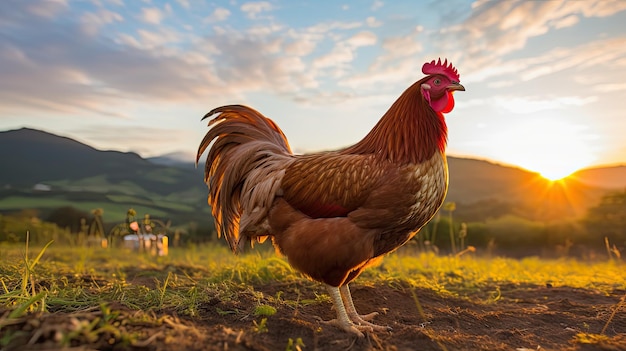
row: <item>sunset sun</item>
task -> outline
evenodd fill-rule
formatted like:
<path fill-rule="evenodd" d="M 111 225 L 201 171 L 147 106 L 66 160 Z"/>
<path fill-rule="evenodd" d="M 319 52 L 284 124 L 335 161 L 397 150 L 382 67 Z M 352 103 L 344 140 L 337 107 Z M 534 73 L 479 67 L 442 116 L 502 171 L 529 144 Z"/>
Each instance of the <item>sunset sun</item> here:
<path fill-rule="evenodd" d="M 499 136 L 499 145 L 502 158 L 513 164 L 538 173 L 545 178 L 553 181 L 564 178 L 580 169 L 587 167 L 594 161 L 593 147 L 585 134 L 585 130 L 579 126 L 573 125 L 561 120 L 542 120 L 540 129 L 533 123 L 516 125 L 506 134 Z M 513 136 L 523 135 L 523 138 L 514 138 Z"/>
<path fill-rule="evenodd" d="M 573 173 L 578 170 L 585 166 L 573 166 L 572 164 L 554 165 L 555 166 L 546 165 L 543 169 L 538 172 L 543 177 L 549 180 L 554 181 L 559 180 L 565 178 Z"/>

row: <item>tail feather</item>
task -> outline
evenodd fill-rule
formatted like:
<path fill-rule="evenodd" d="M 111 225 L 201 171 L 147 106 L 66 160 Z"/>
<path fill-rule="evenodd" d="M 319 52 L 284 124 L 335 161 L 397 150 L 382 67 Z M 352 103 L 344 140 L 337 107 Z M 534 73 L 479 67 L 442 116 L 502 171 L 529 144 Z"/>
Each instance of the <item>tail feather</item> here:
<path fill-rule="evenodd" d="M 225 237 L 231 249 L 236 253 L 249 241 L 255 237 L 271 234 L 261 225 L 275 196 L 279 190 L 285 167 L 293 158 L 287 139 L 277 125 L 257 111 L 248 107 L 239 105 L 230 105 L 216 108 L 205 115 L 203 119 L 219 114 L 208 122 L 210 128 L 200 144 L 196 160 L 196 164 L 204 152 L 209 149 L 205 167 L 205 181 L 209 188 L 208 202 L 211 207 L 218 234 Z"/>

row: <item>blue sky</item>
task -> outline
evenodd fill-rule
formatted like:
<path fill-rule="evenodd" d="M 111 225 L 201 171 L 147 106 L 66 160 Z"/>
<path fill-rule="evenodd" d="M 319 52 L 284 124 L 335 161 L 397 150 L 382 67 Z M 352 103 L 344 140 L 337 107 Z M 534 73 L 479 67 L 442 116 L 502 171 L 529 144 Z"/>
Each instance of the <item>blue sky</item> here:
<path fill-rule="evenodd" d="M 278 122 L 297 153 L 333 149 L 350 145 L 365 135 L 406 87 L 422 77 L 421 65 L 439 56 L 453 61 L 467 90 L 456 94 L 456 109 L 447 115 L 450 155 L 481 158 L 555 175 L 588 166 L 626 163 L 626 98 L 626 1 L 465 1 L 208 1 L 184 0 L 4 0 L 0 2 L 0 131 L 28 126 L 77 139 L 98 148 L 137 152 L 145 157 L 178 152 L 191 158 L 207 128 L 200 118 L 212 108 L 231 103 L 248 104 Z"/>

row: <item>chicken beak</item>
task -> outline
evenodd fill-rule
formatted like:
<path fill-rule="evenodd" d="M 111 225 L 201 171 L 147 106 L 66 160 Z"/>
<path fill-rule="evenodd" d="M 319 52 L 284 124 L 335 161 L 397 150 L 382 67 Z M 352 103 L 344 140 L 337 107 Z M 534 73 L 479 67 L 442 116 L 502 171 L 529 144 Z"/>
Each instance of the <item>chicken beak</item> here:
<path fill-rule="evenodd" d="M 453 83 L 449 85 L 445 88 L 449 91 L 465 91 L 465 90 L 464 86 L 459 83 Z"/>

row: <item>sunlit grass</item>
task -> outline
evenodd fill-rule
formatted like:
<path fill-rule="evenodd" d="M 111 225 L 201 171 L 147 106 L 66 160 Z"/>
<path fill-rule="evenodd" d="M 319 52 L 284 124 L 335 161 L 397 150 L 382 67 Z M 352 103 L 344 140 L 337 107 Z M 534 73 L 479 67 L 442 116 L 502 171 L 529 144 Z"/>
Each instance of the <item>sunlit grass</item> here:
<path fill-rule="evenodd" d="M 520 259 L 500 258 L 438 256 L 431 253 L 420 253 L 412 254 L 408 251 L 402 251 L 386 258 L 381 266 L 364 274 L 365 280 L 402 281 L 416 287 L 424 287 L 459 294 L 476 291 L 486 286 L 495 286 L 501 284 L 551 286 L 555 287 L 564 286 L 609 291 L 626 288 L 626 273 L 624 264 L 616 261 L 586 262 L 570 258 L 546 259 L 535 257 Z"/>
<path fill-rule="evenodd" d="M 7 303 L 6 296 L 16 290 L 24 290 L 25 275 L 29 275 L 30 297 L 39 293 L 35 287 L 47 291 L 47 305 L 62 308 L 89 304 L 91 300 L 112 299 L 137 308 L 164 307 L 189 308 L 195 290 L 230 287 L 253 286 L 279 282 L 283 284 L 314 284 L 292 268 L 284 258 L 265 248 L 236 256 L 222 245 L 209 245 L 184 249 L 170 249 L 170 256 L 160 257 L 134 253 L 123 249 L 105 250 L 97 248 L 84 248 L 78 249 L 49 246 L 39 259 L 36 267 L 24 268 L 24 247 L 3 245 L 0 250 L 3 259 L 0 265 L 0 303 Z M 626 267 L 619 261 L 585 262 L 573 259 L 553 259 L 527 258 L 523 259 L 439 256 L 431 253 L 421 253 L 406 249 L 386 257 L 381 264 L 366 271 L 355 284 L 399 284 L 462 296 L 502 285 L 543 286 L 585 288 L 608 292 L 617 289 L 626 289 Z M 37 248 L 30 248 L 31 252 L 39 252 Z M 134 279 L 131 285 L 127 279 Z"/>
<path fill-rule="evenodd" d="M 137 324 L 161 325 L 176 323 L 153 312 L 172 311 L 178 316 L 198 317 L 202 308 L 220 301 L 215 313 L 225 316 L 252 317 L 250 328 L 260 334 L 268 331 L 268 318 L 283 308 L 293 310 L 295 315 L 300 307 L 319 303 L 330 304 L 330 300 L 321 284 L 311 281 L 293 269 L 283 257 L 278 256 L 267 246 L 236 256 L 224 245 L 218 244 L 170 249 L 169 256 L 157 257 L 121 249 L 50 247 L 30 247 L 0 244 L 0 310 L 9 311 L 0 317 L 0 329 L 11 324 L 27 312 L 65 312 L 77 316 L 75 323 L 60 330 L 60 345 L 70 345 L 73 340 L 89 340 L 107 335 L 117 344 L 144 345 L 154 336 L 127 332 L 125 328 Z M 370 286 L 388 286 L 413 293 L 420 289 L 428 289 L 445 297 L 470 298 L 477 303 L 492 304 L 508 298 L 512 290 L 564 286 L 610 293 L 626 289 L 626 268 L 622 261 L 585 262 L 573 259 L 551 259 L 530 258 L 520 259 L 476 257 L 471 253 L 461 256 L 441 256 L 407 247 L 385 258 L 379 266 L 368 269 L 353 283 Z M 245 295 L 257 303 L 244 312 L 235 304 Z M 4 339 L 0 338 L 0 346 L 13 342 L 20 335 L 8 334 Z M 261 287 L 273 285 L 275 293 L 263 293 Z M 305 287 L 308 293 L 305 298 L 299 291 Z M 613 310 L 621 309 L 622 303 Z"/>

